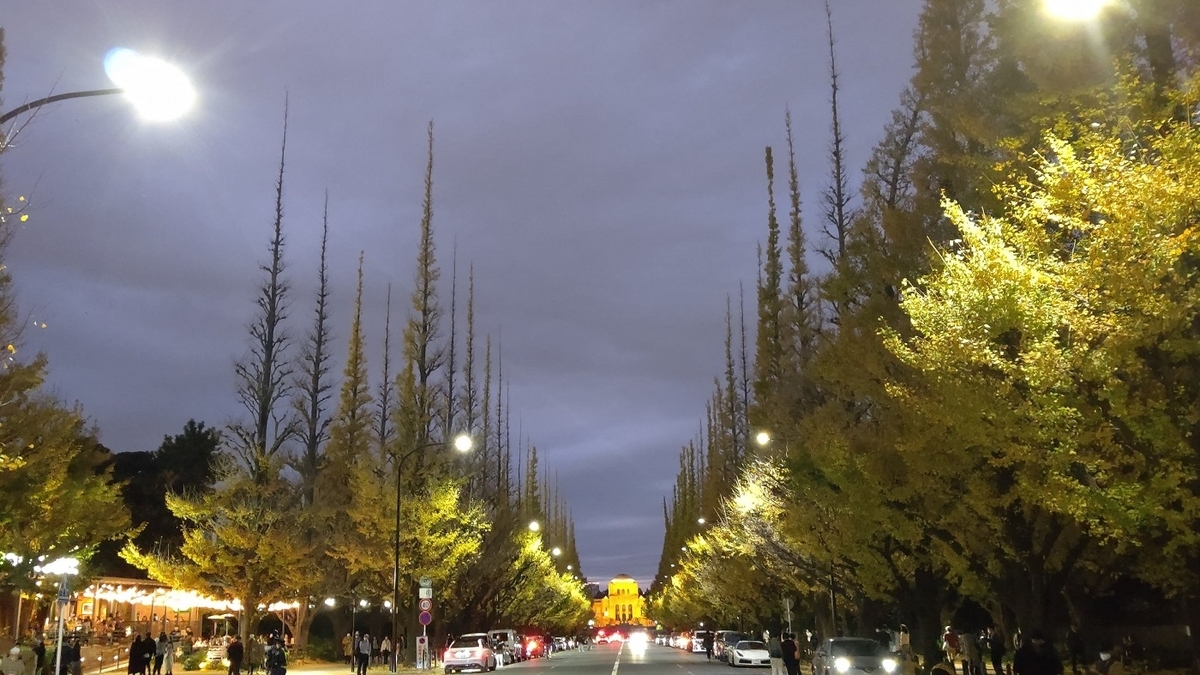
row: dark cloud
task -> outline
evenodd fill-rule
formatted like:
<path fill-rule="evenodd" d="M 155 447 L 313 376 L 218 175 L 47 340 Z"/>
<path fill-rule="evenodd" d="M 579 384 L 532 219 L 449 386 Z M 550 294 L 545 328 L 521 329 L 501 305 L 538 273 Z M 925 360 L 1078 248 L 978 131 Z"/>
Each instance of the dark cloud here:
<path fill-rule="evenodd" d="M 263 2 L 248 4 L 113 2 L 20 3 L 6 10 L 5 109 L 49 92 L 104 87 L 101 57 L 110 47 L 127 46 L 170 57 L 192 70 L 202 97 L 194 115 L 158 128 L 138 122 L 120 99 L 76 101 L 42 112 L 2 161 L 8 194 L 31 194 L 37 206 L 9 256 L 25 312 L 48 327 L 27 332 L 28 346 L 50 354 L 53 387 L 93 415 L 107 444 L 119 450 L 148 450 L 192 417 L 220 426 L 237 416 L 231 365 L 244 351 L 258 264 L 266 254 L 285 91 L 291 100 L 286 208 L 294 335 L 302 334 L 310 311 L 323 193 L 329 190 L 336 327 L 345 336 L 358 252 L 365 249 L 369 348 L 377 366 L 386 286 L 399 313 L 405 311 L 417 234 L 426 121 L 436 121 L 435 219 L 447 299 L 451 252 L 456 245 L 461 276 L 474 263 L 480 327 L 503 345 L 505 380 L 512 386 L 513 424 L 541 448 L 573 510 L 585 574 L 599 581 L 626 572 L 646 582 L 654 573 L 661 545 L 662 498 L 670 492 L 680 445 L 696 434 L 714 373 L 720 369 L 725 301 L 744 282 L 751 313 L 756 243 L 766 229 L 762 147 L 783 144 L 783 110 L 793 110 L 809 233 L 816 237 L 818 191 L 824 180 L 829 117 L 824 15 L 819 1 L 395 3 Z M 837 0 L 834 6 L 851 163 L 861 166 L 909 74 L 910 42 L 920 0 Z"/>

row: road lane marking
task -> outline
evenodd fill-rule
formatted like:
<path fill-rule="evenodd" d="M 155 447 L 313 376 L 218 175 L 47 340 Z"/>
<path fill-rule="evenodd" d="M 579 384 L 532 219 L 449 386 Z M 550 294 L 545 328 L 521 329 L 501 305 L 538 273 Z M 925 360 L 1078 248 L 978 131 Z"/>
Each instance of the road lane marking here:
<path fill-rule="evenodd" d="M 624 647 L 624 643 L 622 642 L 618 649 L 617 659 L 611 672 L 611 675 L 617 675 L 620 661 L 620 657 Z"/>

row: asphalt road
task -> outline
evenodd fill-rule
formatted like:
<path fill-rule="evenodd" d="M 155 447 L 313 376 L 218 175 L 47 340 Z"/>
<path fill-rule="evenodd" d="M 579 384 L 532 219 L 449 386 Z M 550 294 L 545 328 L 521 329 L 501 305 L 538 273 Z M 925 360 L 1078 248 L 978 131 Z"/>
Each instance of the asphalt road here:
<path fill-rule="evenodd" d="M 590 650 L 571 650 L 554 654 L 552 658 L 531 660 L 502 668 L 509 675 L 725 675 L 733 672 L 732 668 L 715 660 L 709 662 L 703 653 L 695 654 L 678 649 L 652 643 L 636 646 L 632 643 L 596 645 Z M 759 673 L 769 673 L 769 669 L 754 669 Z"/>

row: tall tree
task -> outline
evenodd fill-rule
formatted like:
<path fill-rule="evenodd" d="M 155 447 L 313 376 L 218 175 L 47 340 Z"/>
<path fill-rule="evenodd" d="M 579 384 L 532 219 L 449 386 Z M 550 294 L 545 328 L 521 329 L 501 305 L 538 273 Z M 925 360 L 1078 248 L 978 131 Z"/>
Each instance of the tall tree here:
<path fill-rule="evenodd" d="M 329 380 L 329 352 L 328 306 L 329 296 L 326 256 L 328 237 L 328 191 L 326 191 L 322 216 L 322 232 L 318 271 L 318 280 L 313 325 L 301 349 L 298 378 L 295 386 L 297 393 L 295 405 L 299 418 L 298 435 L 301 446 L 300 456 L 296 462 L 296 468 L 301 477 L 303 498 L 305 507 L 313 506 L 315 485 L 330 422 L 326 410 L 330 396 L 331 384 Z"/>

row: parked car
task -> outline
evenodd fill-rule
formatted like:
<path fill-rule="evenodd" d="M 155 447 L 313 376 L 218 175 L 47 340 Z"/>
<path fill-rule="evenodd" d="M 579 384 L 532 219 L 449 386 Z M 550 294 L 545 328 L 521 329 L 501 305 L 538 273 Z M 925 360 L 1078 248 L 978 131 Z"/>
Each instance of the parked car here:
<path fill-rule="evenodd" d="M 737 667 L 744 666 L 770 666 L 770 659 L 766 644 L 758 640 L 743 640 L 736 643 L 731 647 L 726 646 L 726 662 L 731 666 Z"/>
<path fill-rule="evenodd" d="M 819 645 L 812 659 L 813 675 L 877 675 L 881 672 L 890 675 L 897 670 L 898 661 L 875 640 L 863 638 L 832 638 L 824 641 Z"/>
<path fill-rule="evenodd" d="M 714 640 L 713 657 L 719 660 L 728 663 L 728 653 L 737 642 L 753 639 L 750 636 L 734 630 L 717 630 L 714 635 Z"/>
<path fill-rule="evenodd" d="M 693 632 L 691 636 L 690 647 L 690 651 L 694 653 L 706 653 L 705 642 L 706 637 L 711 632 L 709 631 L 699 630 Z"/>
<path fill-rule="evenodd" d="M 488 633 L 497 652 L 503 656 L 501 665 L 509 665 L 525 659 L 520 638 L 513 629 L 492 629 Z"/>
<path fill-rule="evenodd" d="M 490 639 L 486 633 L 474 633 L 460 636 L 453 641 L 443 654 L 444 673 L 460 672 L 471 669 L 477 669 L 483 671 L 493 671 L 497 668 L 498 660 Z"/>

